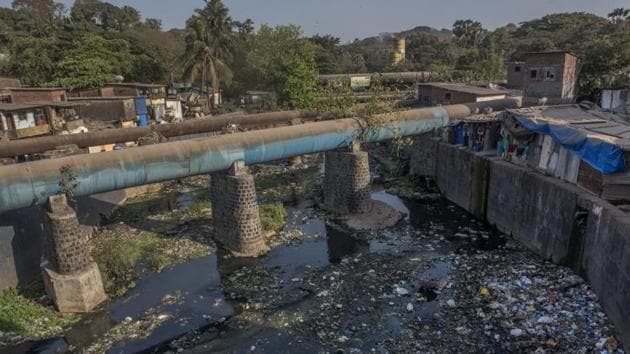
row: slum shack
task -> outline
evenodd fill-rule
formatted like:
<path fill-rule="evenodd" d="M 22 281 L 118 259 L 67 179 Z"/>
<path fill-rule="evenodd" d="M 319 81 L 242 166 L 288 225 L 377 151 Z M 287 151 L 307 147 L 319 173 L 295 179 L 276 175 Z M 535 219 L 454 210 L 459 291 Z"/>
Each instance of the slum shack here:
<path fill-rule="evenodd" d="M 82 104 L 77 107 L 77 113 L 84 119 L 91 121 L 109 122 L 117 126 L 122 126 L 123 122 L 136 121 L 136 111 L 134 105 L 134 97 L 70 97 L 68 101 Z"/>
<path fill-rule="evenodd" d="M 167 86 L 159 84 L 127 83 L 111 83 L 104 86 L 101 90 L 107 92 L 111 91 L 115 97 L 135 97 L 135 102 L 136 114 L 141 125 L 145 125 L 145 122 L 142 118 L 147 115 L 151 117 L 157 122 L 162 122 L 165 118 L 167 114 L 167 106 L 166 102 L 167 94 Z M 138 102 L 143 98 L 145 102 Z"/>
<path fill-rule="evenodd" d="M 501 140 L 498 146 L 498 154 L 511 162 L 527 166 L 570 183 L 575 184 L 600 197 L 615 203 L 626 203 L 630 201 L 630 172 L 626 166 L 630 166 L 630 125 L 626 117 L 604 112 L 593 106 L 579 105 L 563 105 L 559 106 L 526 108 L 508 111 L 502 114 Z"/>
<path fill-rule="evenodd" d="M 81 121 L 75 110 L 76 104 L 65 102 L 34 102 L 27 104 L 0 104 L 0 122 L 3 135 L 11 139 L 19 139 L 45 135 L 50 135 L 63 132 L 68 132 L 72 133 L 76 132 L 83 131 Z"/>
<path fill-rule="evenodd" d="M 500 135 L 501 123 L 499 117 L 495 114 L 488 114 L 476 115 L 460 120 L 450 122 L 446 131 L 447 137 L 447 141 L 451 144 L 459 145 L 465 147 L 469 150 L 474 152 L 495 151 Z"/>

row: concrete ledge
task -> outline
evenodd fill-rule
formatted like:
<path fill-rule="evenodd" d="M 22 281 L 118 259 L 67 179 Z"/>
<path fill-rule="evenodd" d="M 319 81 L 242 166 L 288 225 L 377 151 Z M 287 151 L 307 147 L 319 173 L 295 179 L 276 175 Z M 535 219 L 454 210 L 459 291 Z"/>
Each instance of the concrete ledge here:
<path fill-rule="evenodd" d="M 55 272 L 46 266 L 43 267 L 43 272 L 44 284 L 47 292 L 52 299 L 59 312 L 66 313 L 85 313 L 91 311 L 107 299 L 104 289 L 100 272 L 96 263 L 91 263 L 87 268 L 81 271 L 66 275 L 63 275 Z"/>

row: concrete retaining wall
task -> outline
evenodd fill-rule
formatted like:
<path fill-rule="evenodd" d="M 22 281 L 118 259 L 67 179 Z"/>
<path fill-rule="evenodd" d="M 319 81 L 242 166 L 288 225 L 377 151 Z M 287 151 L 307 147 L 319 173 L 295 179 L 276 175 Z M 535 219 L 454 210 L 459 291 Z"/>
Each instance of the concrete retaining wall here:
<path fill-rule="evenodd" d="M 486 217 L 487 221 L 506 234 L 510 234 L 540 255 L 557 263 L 568 263 L 569 244 L 577 208 L 577 201 L 578 191 L 562 181 L 547 177 L 496 158 L 489 162 L 489 178 L 488 199 Z"/>
<path fill-rule="evenodd" d="M 449 144 L 439 143 L 437 148 L 436 163 L 436 182 L 445 197 L 480 218 L 485 216 L 487 188 L 488 160 L 480 156 L 468 153 L 468 151 Z"/>
<path fill-rule="evenodd" d="M 597 294 L 604 309 L 616 326 L 623 342 L 630 343 L 630 263 L 630 216 L 609 203 L 594 196 L 576 186 L 504 161 L 500 158 L 483 156 L 440 142 L 436 159 L 436 180 L 443 194 L 449 199 L 477 216 L 486 220 L 503 232 L 511 235 L 541 257 L 559 264 L 569 266 L 585 277 Z"/>

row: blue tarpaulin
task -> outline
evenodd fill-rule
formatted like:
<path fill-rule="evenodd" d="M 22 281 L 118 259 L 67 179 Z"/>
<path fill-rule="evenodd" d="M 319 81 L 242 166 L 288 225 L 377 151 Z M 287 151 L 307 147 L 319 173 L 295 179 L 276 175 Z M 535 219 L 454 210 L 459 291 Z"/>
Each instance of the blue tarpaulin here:
<path fill-rule="evenodd" d="M 579 156 L 595 169 L 604 174 L 613 174 L 625 171 L 624 153 L 621 147 L 609 142 L 595 138 L 589 138 L 585 132 L 570 126 L 553 124 L 548 121 L 536 119 L 524 116 L 514 115 L 519 123 L 529 130 L 541 134 L 550 135 L 556 143 L 573 152 Z"/>

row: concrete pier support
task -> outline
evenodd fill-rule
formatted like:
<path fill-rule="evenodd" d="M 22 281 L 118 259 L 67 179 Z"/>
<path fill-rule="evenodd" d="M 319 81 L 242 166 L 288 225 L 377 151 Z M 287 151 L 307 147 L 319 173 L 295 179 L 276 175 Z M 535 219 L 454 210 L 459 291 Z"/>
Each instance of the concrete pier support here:
<path fill-rule="evenodd" d="M 45 214 L 45 224 L 47 236 L 44 245 L 44 259 L 42 266 L 45 287 L 48 294 L 53 300 L 58 310 L 64 313 L 77 313 L 88 312 L 92 310 L 106 299 L 101 276 L 97 265 L 90 258 L 87 235 L 82 229 L 79 223 L 76 212 L 68 205 L 65 195 L 57 195 L 49 198 L 47 210 Z"/>
<path fill-rule="evenodd" d="M 327 210 L 336 214 L 343 215 L 368 213 L 371 209 L 372 205 L 370 189 L 370 185 L 371 179 L 370 174 L 368 153 L 362 150 L 358 144 L 354 144 L 346 150 L 341 150 L 326 152 L 325 157 L 325 171 L 323 191 L 324 197 L 324 205 Z"/>
<path fill-rule="evenodd" d="M 256 257 L 265 253 L 268 249 L 264 241 L 253 175 L 248 173 L 243 161 L 237 161 L 228 171 L 212 175 L 211 184 L 211 192 L 214 233 L 216 240 L 235 255 L 243 257 Z"/>

